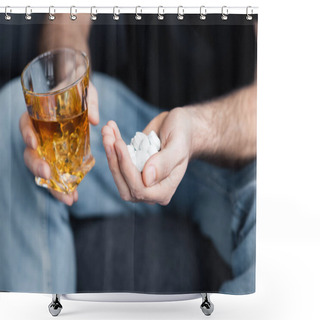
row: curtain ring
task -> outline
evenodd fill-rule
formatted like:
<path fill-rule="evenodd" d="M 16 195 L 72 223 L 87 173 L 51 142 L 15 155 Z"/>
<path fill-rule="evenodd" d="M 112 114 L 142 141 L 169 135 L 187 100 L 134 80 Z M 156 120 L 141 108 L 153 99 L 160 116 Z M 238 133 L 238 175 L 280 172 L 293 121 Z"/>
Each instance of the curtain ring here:
<path fill-rule="evenodd" d="M 223 20 L 227 20 L 228 18 L 228 10 L 227 6 L 223 6 L 221 10 L 221 19 Z"/>
<path fill-rule="evenodd" d="M 28 5 L 25 9 L 25 19 L 29 21 L 30 20 L 32 19 L 31 15 L 32 11 L 31 7 L 29 6 Z"/>
<path fill-rule="evenodd" d="M 205 20 L 206 19 L 207 11 L 206 7 L 205 6 L 201 6 L 200 9 L 200 18 L 201 20 Z"/>
<path fill-rule="evenodd" d="M 142 18 L 141 14 L 140 16 L 141 13 L 142 15 L 142 10 L 141 6 L 137 6 L 135 9 L 135 19 L 137 20 L 141 20 Z M 139 10 L 139 12 L 140 13 L 139 15 L 138 12 L 138 8 Z"/>
<path fill-rule="evenodd" d="M 54 16 L 55 11 L 54 6 L 50 6 L 49 9 L 49 20 L 51 21 L 55 20 L 55 14 Z"/>
<path fill-rule="evenodd" d="M 5 20 L 10 21 L 12 17 L 7 13 L 10 12 L 11 14 L 12 10 L 11 11 L 10 6 L 6 6 L 5 9 Z"/>
<path fill-rule="evenodd" d="M 90 10 L 90 18 L 92 21 L 96 21 L 97 19 L 97 10 L 95 6 L 92 6 Z M 95 13 L 93 13 L 93 9 L 95 9 Z"/>
<path fill-rule="evenodd" d="M 178 13 L 177 18 L 179 20 L 183 20 L 184 18 L 184 10 L 183 6 L 179 6 L 177 10 L 177 15 Z"/>
<path fill-rule="evenodd" d="M 71 6 L 70 9 L 70 18 L 73 22 L 74 21 L 77 19 L 77 14 L 76 16 L 77 10 L 75 6 Z"/>
<path fill-rule="evenodd" d="M 157 16 L 158 20 L 164 20 L 164 10 L 163 6 L 159 6 L 158 9 L 158 18 Z M 160 9 L 162 9 L 162 13 L 160 13 Z"/>
<path fill-rule="evenodd" d="M 113 6 L 113 20 L 117 20 L 115 21 L 119 20 L 120 16 L 119 18 L 120 11 L 118 7 L 119 6 L 115 6 L 114 8 Z M 117 13 L 116 11 L 117 9 Z"/>
<path fill-rule="evenodd" d="M 249 5 L 246 9 L 246 20 L 251 21 L 253 17 L 252 16 L 253 12 L 253 8 L 250 6 Z M 251 10 L 250 12 L 249 14 L 249 10 Z"/>

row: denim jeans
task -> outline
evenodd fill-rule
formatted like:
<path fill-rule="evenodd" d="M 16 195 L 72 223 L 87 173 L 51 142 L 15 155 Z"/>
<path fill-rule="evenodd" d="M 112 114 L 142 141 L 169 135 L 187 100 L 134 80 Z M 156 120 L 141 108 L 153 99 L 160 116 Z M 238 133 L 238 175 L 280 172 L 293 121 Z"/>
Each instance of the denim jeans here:
<path fill-rule="evenodd" d="M 37 186 L 34 181 L 34 177 L 25 166 L 23 156 L 25 146 L 19 130 L 19 118 L 26 109 L 21 87 L 20 79 L 14 79 L 3 87 L 0 92 L 1 113 L 0 126 L 0 291 L 38 292 L 53 293 L 72 293 L 76 291 L 76 270 L 74 242 L 69 218 L 71 214 L 78 218 L 109 216 L 123 214 L 133 211 L 138 214 L 161 214 L 163 206 L 126 202 L 121 199 L 109 170 L 101 138 L 101 128 L 111 119 L 117 122 L 124 140 L 127 144 L 136 131 L 141 131 L 161 110 L 144 102 L 121 83 L 105 75 L 93 73 L 92 80 L 97 89 L 99 98 L 100 124 L 90 128 L 91 151 L 97 162 L 78 187 L 79 200 L 70 208 L 54 199 L 47 190 Z M 241 294 L 255 292 L 255 213 L 256 165 L 255 160 L 240 170 L 227 169 L 194 159 L 189 165 L 186 173 L 169 206 L 173 206 L 183 214 L 190 214 L 194 222 L 197 223 L 202 233 L 210 239 L 223 259 L 231 268 L 234 278 L 224 283 L 219 292 Z"/>

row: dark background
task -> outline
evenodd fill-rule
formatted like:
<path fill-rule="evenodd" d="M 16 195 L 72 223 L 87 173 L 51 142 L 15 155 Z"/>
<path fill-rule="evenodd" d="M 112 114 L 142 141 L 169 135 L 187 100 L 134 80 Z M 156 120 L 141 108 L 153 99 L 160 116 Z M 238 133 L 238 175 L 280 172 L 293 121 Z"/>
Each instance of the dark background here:
<path fill-rule="evenodd" d="M 247 21 L 244 15 L 230 15 L 227 21 L 222 21 L 219 15 L 209 15 L 205 21 L 201 21 L 198 15 L 186 15 L 183 21 L 178 21 L 175 15 L 167 15 L 163 21 L 158 21 L 155 15 L 145 15 L 141 21 L 136 21 L 133 15 L 122 15 L 119 21 L 113 21 L 110 15 L 104 17 L 99 16 L 97 21 L 93 23 L 90 36 L 91 61 L 93 70 L 104 72 L 121 80 L 141 97 L 150 103 L 161 107 L 168 108 L 200 102 L 222 95 L 253 81 L 256 65 L 256 43 L 254 29 L 254 22 L 257 18 L 252 21 Z M 38 14 L 33 16 L 31 22 L 26 21 L 23 15 L 13 15 L 12 20 L 8 22 L 0 14 L 0 86 L 9 80 L 20 75 L 25 65 L 32 59 L 39 54 L 38 47 L 41 25 L 44 21 L 48 23 L 47 15 Z"/>

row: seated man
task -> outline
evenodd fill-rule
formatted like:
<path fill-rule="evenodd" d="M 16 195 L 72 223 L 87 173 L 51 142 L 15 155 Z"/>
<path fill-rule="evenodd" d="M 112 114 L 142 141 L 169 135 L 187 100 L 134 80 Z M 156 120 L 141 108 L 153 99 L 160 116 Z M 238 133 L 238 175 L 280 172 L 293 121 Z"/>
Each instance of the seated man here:
<path fill-rule="evenodd" d="M 256 122 L 256 86 L 255 82 L 218 99 L 171 109 L 164 112 L 144 101 L 118 81 L 106 75 L 94 73 L 89 88 L 88 102 L 89 106 L 89 121 L 96 126 L 91 128 L 91 148 L 97 164 L 71 195 L 40 189 L 32 181 L 32 174 L 46 179 L 50 178 L 50 169 L 47 163 L 38 156 L 36 134 L 27 114 L 18 78 L 7 84 L 0 92 L 0 101 L 7 101 L 1 120 L 1 151 L 11 146 L 10 153 L 2 155 L 1 168 L 3 175 L 1 186 L 1 225 L 0 240 L 7 245 L 1 249 L 0 290 L 63 293 L 76 292 L 76 278 L 75 251 L 70 221 L 70 214 L 77 218 L 126 215 L 130 217 L 134 214 L 161 214 L 172 211 L 190 215 L 199 226 L 201 232 L 211 240 L 222 260 L 232 270 L 232 279 L 223 283 L 218 290 L 225 293 L 248 293 L 254 291 L 255 251 L 255 188 Z M 43 30 L 44 40 L 42 50 L 71 45 L 69 39 L 75 39 L 73 47 L 88 52 L 89 23 L 87 17 L 78 24 L 65 23 L 45 25 Z M 126 145 L 135 132 L 142 129 L 147 133 L 153 130 L 159 135 L 161 142 L 161 151 L 149 158 L 141 175 L 132 164 Z M 140 291 L 134 284 L 127 290 Z M 30 171 L 25 170 L 24 162 Z M 19 121 L 21 136 L 18 129 Z"/>

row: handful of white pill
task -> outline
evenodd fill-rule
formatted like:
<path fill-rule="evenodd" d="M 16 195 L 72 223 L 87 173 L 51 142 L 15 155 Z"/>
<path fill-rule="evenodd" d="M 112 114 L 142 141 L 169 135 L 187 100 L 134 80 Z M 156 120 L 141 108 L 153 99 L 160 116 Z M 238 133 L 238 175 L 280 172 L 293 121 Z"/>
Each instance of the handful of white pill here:
<path fill-rule="evenodd" d="M 136 132 L 135 136 L 131 140 L 130 145 L 127 145 L 128 150 L 132 161 L 139 171 L 142 172 L 145 164 L 149 158 L 160 150 L 160 144 L 161 146 L 160 140 L 156 133 L 152 131 L 147 135 L 141 132 Z"/>

